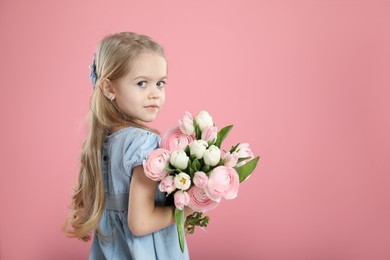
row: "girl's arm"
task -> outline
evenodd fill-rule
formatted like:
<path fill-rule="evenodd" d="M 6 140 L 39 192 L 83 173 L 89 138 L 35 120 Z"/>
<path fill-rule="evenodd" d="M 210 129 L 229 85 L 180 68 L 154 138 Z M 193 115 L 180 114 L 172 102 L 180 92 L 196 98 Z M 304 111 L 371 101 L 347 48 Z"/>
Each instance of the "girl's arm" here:
<path fill-rule="evenodd" d="M 167 206 L 155 207 L 155 194 L 158 183 L 150 179 L 145 175 L 142 166 L 136 166 L 133 170 L 129 196 L 128 219 L 129 228 L 134 235 L 139 236 L 147 235 L 148 234 L 164 228 L 175 223 L 174 214 L 174 206 Z M 185 207 L 185 217 L 193 213 L 194 211 L 188 207 Z"/>

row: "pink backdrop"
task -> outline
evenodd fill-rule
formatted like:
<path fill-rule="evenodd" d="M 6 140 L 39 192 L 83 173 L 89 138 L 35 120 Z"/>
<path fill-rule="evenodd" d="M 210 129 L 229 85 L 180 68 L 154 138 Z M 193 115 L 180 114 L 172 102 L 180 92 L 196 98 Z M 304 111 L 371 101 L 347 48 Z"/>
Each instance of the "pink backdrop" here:
<path fill-rule="evenodd" d="M 178 1 L 97 1 L 1 0 L 0 5 L 1 137 L 1 173 L 0 256 L 1 260 L 34 259 L 86 259 L 91 244 L 64 237 L 60 230 L 66 216 L 73 184 L 76 182 L 78 158 L 83 137 L 91 87 L 88 75 L 88 67 L 99 40 L 108 33 L 129 30 L 151 35 L 165 47 L 169 62 L 169 81 L 167 89 L 167 103 L 155 124 L 162 132 L 175 123 L 185 110 L 196 113 L 205 108 L 213 115 L 218 126 L 234 123 L 235 127 L 225 143 L 227 147 L 239 141 L 248 141 L 261 159 L 260 165 L 248 182 L 242 185 L 237 199 L 223 202 L 220 207 L 210 213 L 212 219 L 206 233 L 200 230 L 187 239 L 192 259 L 263 259 L 267 260 L 324 259 L 390 259 L 390 188 L 390 101 L 390 1 L 371 0 L 363 1 L 281 1 Z"/>

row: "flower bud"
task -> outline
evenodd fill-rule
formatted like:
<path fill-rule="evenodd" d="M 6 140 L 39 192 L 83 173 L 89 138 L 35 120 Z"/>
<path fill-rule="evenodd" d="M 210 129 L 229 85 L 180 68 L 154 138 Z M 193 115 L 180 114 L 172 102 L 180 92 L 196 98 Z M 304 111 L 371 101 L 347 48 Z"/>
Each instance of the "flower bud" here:
<path fill-rule="evenodd" d="M 186 207 L 189 204 L 190 200 L 189 194 L 187 192 L 183 191 L 177 191 L 174 195 L 174 199 L 175 207 L 180 210 L 183 210 L 185 205 Z"/>
<path fill-rule="evenodd" d="M 189 146 L 190 150 L 190 154 L 196 157 L 197 159 L 201 159 L 202 158 L 204 153 L 206 150 L 208 145 L 206 141 L 202 140 L 194 140 Z"/>
<path fill-rule="evenodd" d="M 234 153 L 226 153 L 223 157 L 224 161 L 224 165 L 230 167 L 235 167 L 238 161 L 239 155 L 237 152 L 232 152 Z"/>
<path fill-rule="evenodd" d="M 185 114 L 182 119 L 179 120 L 179 127 L 182 133 L 188 135 L 192 135 L 193 133 L 194 135 L 195 129 L 193 122 L 193 117 L 191 113 L 186 111 Z"/>
<path fill-rule="evenodd" d="M 218 128 L 214 126 L 209 126 L 205 128 L 201 135 L 201 139 L 207 141 L 211 141 L 213 144 L 216 141 L 218 132 Z"/>
<path fill-rule="evenodd" d="M 178 169 L 179 169 L 183 170 L 187 168 L 188 164 L 189 158 L 183 150 L 176 150 L 171 154 L 170 161 L 171 164 Z"/>
<path fill-rule="evenodd" d="M 201 131 L 202 131 L 207 128 L 205 127 L 212 126 L 213 126 L 213 122 L 212 118 L 208 113 L 207 111 L 201 111 L 197 117 L 196 116 L 196 121 L 198 124 Z"/>
<path fill-rule="evenodd" d="M 217 146 L 213 145 L 211 145 L 204 153 L 203 157 L 206 165 L 214 166 L 218 164 L 220 160 L 221 156 L 221 154 L 220 150 Z"/>
<path fill-rule="evenodd" d="M 236 150 L 238 154 L 238 157 L 241 158 L 250 157 L 249 159 L 242 161 L 235 166 L 238 167 L 239 167 L 243 165 L 249 161 L 250 159 L 254 157 L 253 152 L 252 152 L 248 143 L 241 143 L 243 144 L 239 144 Z"/>
<path fill-rule="evenodd" d="M 173 192 L 176 188 L 174 184 L 174 177 L 171 175 L 167 175 L 169 176 L 164 177 L 161 181 L 159 185 L 159 190 L 162 192 L 167 192 L 169 194 Z"/>

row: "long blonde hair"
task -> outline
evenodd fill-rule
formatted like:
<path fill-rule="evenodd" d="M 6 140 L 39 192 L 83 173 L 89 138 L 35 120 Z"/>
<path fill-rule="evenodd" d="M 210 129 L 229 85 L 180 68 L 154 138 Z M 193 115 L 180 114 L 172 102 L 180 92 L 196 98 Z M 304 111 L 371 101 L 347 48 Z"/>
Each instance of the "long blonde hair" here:
<path fill-rule="evenodd" d="M 142 125 L 137 124 L 129 117 L 125 113 L 121 112 L 115 102 L 108 100 L 104 95 L 101 89 L 101 85 L 105 79 L 115 80 L 125 75 L 130 71 L 129 62 L 138 57 L 141 53 L 150 52 L 158 54 L 165 57 L 162 47 L 148 36 L 138 34 L 130 32 L 123 32 L 106 36 L 100 43 L 96 52 L 96 81 L 91 100 L 90 125 L 86 139 L 82 146 L 78 183 L 72 197 L 71 215 L 64 226 L 64 231 L 67 236 L 74 237 L 87 241 L 91 239 L 91 234 L 95 229 L 100 235 L 99 224 L 104 208 L 105 199 L 102 172 L 102 148 L 106 135 L 111 132 L 114 127 L 139 126 L 137 127 L 148 128 Z"/>

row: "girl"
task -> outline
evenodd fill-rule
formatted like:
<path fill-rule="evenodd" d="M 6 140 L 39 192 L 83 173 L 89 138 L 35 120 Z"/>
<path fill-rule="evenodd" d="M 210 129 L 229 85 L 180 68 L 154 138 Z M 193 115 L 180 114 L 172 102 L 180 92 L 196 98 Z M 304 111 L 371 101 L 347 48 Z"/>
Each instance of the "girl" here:
<path fill-rule="evenodd" d="M 167 74 L 167 64 L 162 47 L 146 36 L 128 32 L 123 32 L 105 37 L 100 43 L 91 70 L 91 78 L 94 88 L 91 103 L 91 125 L 82 150 L 79 174 L 79 182 L 72 198 L 72 215 L 69 221 L 72 227 L 65 231 L 68 236 L 87 241 L 91 239 L 91 233 L 95 232 L 89 259 L 189 259 L 187 247 L 183 255 L 180 249 L 174 217 L 174 207 L 166 199 L 166 195 L 158 191 L 156 182 L 147 178 L 143 171 L 142 163 L 149 152 L 158 147 L 159 135 L 145 125 L 155 119 L 165 101 L 164 87 Z M 185 208 L 185 216 L 194 212 L 190 209 Z"/>

